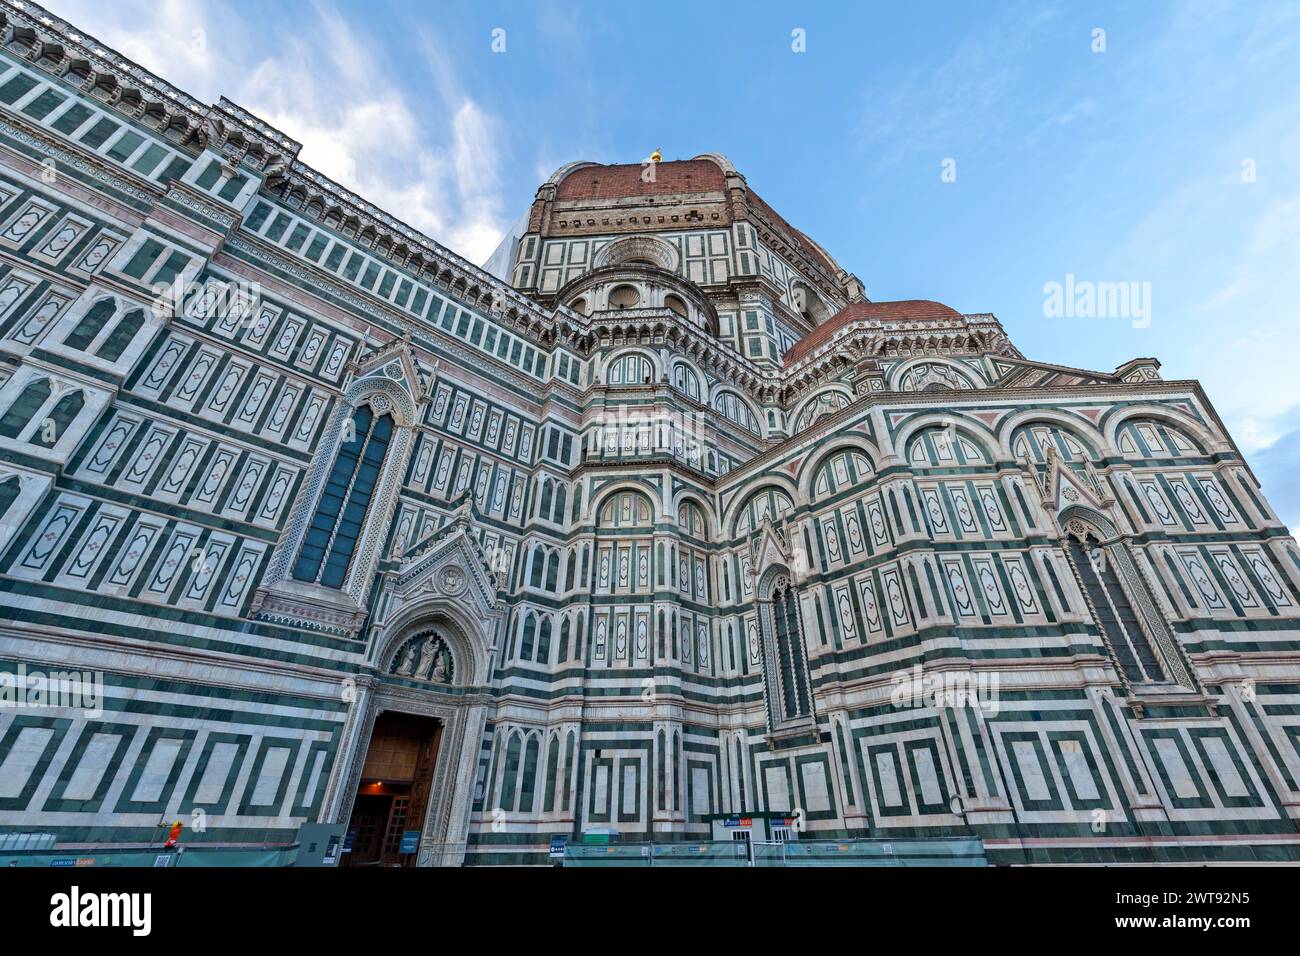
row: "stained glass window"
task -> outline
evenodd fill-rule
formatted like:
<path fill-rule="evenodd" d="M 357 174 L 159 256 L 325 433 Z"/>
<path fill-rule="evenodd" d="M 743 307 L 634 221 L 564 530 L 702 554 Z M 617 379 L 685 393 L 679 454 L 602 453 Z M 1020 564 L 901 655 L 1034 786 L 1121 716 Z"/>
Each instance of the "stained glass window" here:
<path fill-rule="evenodd" d="M 354 436 L 340 447 L 293 570 L 293 577 L 299 581 L 318 582 L 327 587 L 338 588 L 342 586 L 374 492 L 393 431 L 393 419 L 387 414 L 376 419 L 368 405 L 356 409 L 352 420 L 355 427 Z"/>
<path fill-rule="evenodd" d="M 1133 682 L 1160 682 L 1166 680 L 1163 671 L 1146 634 L 1116 573 L 1114 557 L 1091 536 L 1084 542 L 1072 534 L 1068 539 L 1068 553 L 1096 612 L 1098 625 L 1107 637 L 1117 662 L 1127 678 Z"/>

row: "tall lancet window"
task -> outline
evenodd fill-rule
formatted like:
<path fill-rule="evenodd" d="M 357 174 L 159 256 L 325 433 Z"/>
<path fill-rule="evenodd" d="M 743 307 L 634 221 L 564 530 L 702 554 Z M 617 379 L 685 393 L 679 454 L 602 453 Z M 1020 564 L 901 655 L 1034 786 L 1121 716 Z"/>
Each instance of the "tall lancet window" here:
<path fill-rule="evenodd" d="M 1074 529 L 1067 536 L 1067 552 L 1097 616 L 1097 623 L 1107 639 L 1119 667 L 1131 683 L 1161 683 L 1167 680 L 1164 670 L 1141 621 L 1120 578 L 1117 562 L 1129 556 L 1119 551 L 1125 547 L 1121 542 L 1105 546 L 1090 532 Z M 1144 587 L 1140 581 L 1130 581 L 1132 587 Z"/>
<path fill-rule="evenodd" d="M 353 415 L 354 434 L 340 448 L 317 506 L 292 572 L 293 579 L 306 582 L 317 582 L 328 588 L 342 588 L 372 498 L 393 433 L 394 425 L 391 415 L 375 416 L 368 405 L 361 405 Z"/>
<path fill-rule="evenodd" d="M 811 693 L 800 625 L 798 598 L 788 579 L 784 574 L 774 580 L 768 605 L 770 615 L 768 623 L 772 640 L 769 646 L 768 686 L 769 692 L 769 705 L 775 726 L 812 715 Z"/>

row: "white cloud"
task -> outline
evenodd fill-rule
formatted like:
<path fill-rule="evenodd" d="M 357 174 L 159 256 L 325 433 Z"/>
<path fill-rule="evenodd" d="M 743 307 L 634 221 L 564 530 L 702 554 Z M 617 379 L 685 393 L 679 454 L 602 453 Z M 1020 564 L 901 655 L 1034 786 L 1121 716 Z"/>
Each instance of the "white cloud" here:
<path fill-rule="evenodd" d="M 421 230 L 474 263 L 484 262 L 504 233 L 497 149 L 499 124 L 454 84 L 452 65 L 440 59 L 434 85 L 437 96 L 418 102 L 420 113 L 393 76 L 387 59 L 372 52 L 358 26 L 322 3 L 289 34 L 231 16 L 224 8 L 198 0 L 125 0 L 111 4 L 74 0 L 63 5 L 67 20 L 200 99 L 213 103 L 222 93 L 303 144 L 300 159 L 387 212 Z M 424 51 L 438 48 L 426 31 L 421 36 Z"/>
<path fill-rule="evenodd" d="M 1123 90 L 1124 98 L 1154 116 L 1168 116 L 1167 175 L 1146 180 L 1152 202 L 1127 235 L 1117 236 L 1109 272 L 1152 280 L 1160 307 L 1153 324 L 1151 349 L 1164 361 L 1166 376 L 1199 379 L 1242 450 L 1252 456 L 1292 432 L 1300 409 L 1300 376 L 1295 374 L 1295 350 L 1300 338 L 1296 317 L 1296 293 L 1300 280 L 1300 105 L 1291 86 L 1275 83 L 1300 51 L 1299 13 L 1273 7 L 1251 8 L 1250 15 L 1224 4 L 1216 10 L 1180 8 L 1135 67 Z M 1221 74 L 1225 43 L 1240 67 L 1228 82 Z M 1159 148 L 1166 126 L 1152 126 L 1151 148 Z M 1224 23 L 1232 39 L 1204 27 L 1207 22 Z M 1182 100 L 1191 100 L 1184 115 L 1169 110 Z M 1247 165 L 1254 173 L 1253 181 L 1243 176 Z"/>
<path fill-rule="evenodd" d="M 82 30 L 181 89 L 201 98 L 206 97 L 221 62 L 214 45 L 238 29 L 221 7 L 209 8 L 204 0 L 159 0 L 149 3 L 132 0 L 109 4 L 84 0 L 69 0 L 59 3 L 57 12 L 74 27 Z"/>
<path fill-rule="evenodd" d="M 1300 196 L 1291 173 L 1282 167 L 1282 157 L 1300 156 L 1300 138 L 1292 132 L 1297 115 L 1289 111 L 1263 119 L 1237 140 L 1269 143 L 1276 157 L 1267 182 L 1243 183 L 1233 158 L 1245 147 L 1231 144 L 1215 154 L 1223 173 L 1188 181 L 1154 206 L 1126 238 L 1116 244 L 1113 272 L 1126 266 L 1153 280 L 1163 304 L 1158 317 L 1159 353 L 1169 376 L 1199 378 L 1244 451 L 1248 453 L 1272 444 L 1289 428 L 1287 421 L 1300 404 L 1300 377 L 1294 373 L 1297 332 L 1295 291 L 1300 284 Z"/>

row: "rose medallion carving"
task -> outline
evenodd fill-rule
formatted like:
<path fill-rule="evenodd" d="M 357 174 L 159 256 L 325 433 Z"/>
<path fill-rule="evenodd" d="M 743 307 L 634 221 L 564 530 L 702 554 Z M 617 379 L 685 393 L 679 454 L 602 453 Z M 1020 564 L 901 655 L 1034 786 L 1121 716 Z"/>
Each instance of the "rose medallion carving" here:
<path fill-rule="evenodd" d="M 466 589 L 468 582 L 464 571 L 460 567 L 452 565 L 444 568 L 438 572 L 437 578 L 438 588 L 442 593 L 452 597 L 458 596 Z"/>

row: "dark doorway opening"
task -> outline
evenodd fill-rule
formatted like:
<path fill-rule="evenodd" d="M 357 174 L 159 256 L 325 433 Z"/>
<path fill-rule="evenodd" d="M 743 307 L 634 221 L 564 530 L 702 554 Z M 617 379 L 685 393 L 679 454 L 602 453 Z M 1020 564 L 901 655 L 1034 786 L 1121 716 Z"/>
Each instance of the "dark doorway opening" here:
<path fill-rule="evenodd" d="M 421 830 L 428 807 L 433 776 L 442 730 L 442 723 L 435 718 L 385 711 L 377 717 L 366 753 L 365 761 L 349 824 L 346 844 L 352 848 L 341 859 L 344 866 L 414 866 L 416 856 L 408 838 L 404 847 L 404 835 Z"/>

